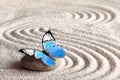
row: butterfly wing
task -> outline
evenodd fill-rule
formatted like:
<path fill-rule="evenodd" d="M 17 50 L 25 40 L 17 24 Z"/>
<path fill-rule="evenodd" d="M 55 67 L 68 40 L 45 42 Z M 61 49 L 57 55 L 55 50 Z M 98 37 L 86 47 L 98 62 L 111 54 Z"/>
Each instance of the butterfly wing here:
<path fill-rule="evenodd" d="M 54 66 L 55 64 L 54 60 L 52 59 L 48 56 L 42 52 L 38 51 L 35 51 L 35 55 L 34 55 L 36 59 L 41 59 L 46 65 L 50 66 Z"/>
<path fill-rule="evenodd" d="M 58 58 L 63 58 L 65 56 L 65 52 L 63 48 L 59 46 L 55 45 L 56 44 L 52 41 L 48 41 L 44 43 L 43 42 L 44 48 L 47 52 L 48 52 L 50 56 Z"/>
<path fill-rule="evenodd" d="M 48 31 L 43 35 L 42 42 L 51 41 L 55 41 L 55 39 L 50 30 Z"/>
<path fill-rule="evenodd" d="M 62 47 L 58 46 L 56 46 L 52 48 L 47 50 L 51 56 L 58 58 L 63 58 L 65 56 L 65 52 Z"/>
<path fill-rule="evenodd" d="M 26 54 L 30 56 L 33 56 L 34 55 L 34 51 L 36 50 L 27 48 L 25 49 L 20 49 L 19 52 Z"/>
<path fill-rule="evenodd" d="M 63 58 L 65 56 L 65 52 L 63 48 L 59 46 L 58 47 L 55 43 L 55 39 L 50 31 L 48 31 L 48 33 L 47 31 L 43 37 L 42 41 L 43 43 L 42 42 L 43 46 L 43 49 L 48 52 L 49 55 L 53 57 L 59 58 Z"/>
<path fill-rule="evenodd" d="M 44 63 L 49 66 L 54 66 L 55 64 L 54 60 L 52 59 L 48 56 L 42 52 L 37 50 L 31 49 L 20 49 L 19 51 L 30 56 L 34 56 L 36 60 L 37 59 L 41 59 L 43 62 Z"/>

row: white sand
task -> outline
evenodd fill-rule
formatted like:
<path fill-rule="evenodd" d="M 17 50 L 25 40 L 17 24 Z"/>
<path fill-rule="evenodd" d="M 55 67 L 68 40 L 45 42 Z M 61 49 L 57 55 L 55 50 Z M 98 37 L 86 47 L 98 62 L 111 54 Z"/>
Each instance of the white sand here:
<path fill-rule="evenodd" d="M 55 0 L 18 0 L 5 0 L 0 2 L 0 80 L 56 80 L 110 80 L 120 80 L 120 1 L 118 0 L 75 0 Z M 20 61 L 23 55 L 18 52 L 19 49 L 28 47 L 29 48 L 42 49 L 41 44 L 41 39 L 43 35 L 48 29 L 51 29 L 56 39 L 58 44 L 62 45 L 66 51 L 66 57 L 62 61 L 60 67 L 55 70 L 48 72 L 39 72 L 26 70 L 22 68 Z"/>

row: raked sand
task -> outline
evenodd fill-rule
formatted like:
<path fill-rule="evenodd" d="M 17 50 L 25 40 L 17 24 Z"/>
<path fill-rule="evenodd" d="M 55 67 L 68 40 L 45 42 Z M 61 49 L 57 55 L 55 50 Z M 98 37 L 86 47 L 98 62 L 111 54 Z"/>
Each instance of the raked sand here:
<path fill-rule="evenodd" d="M 0 80 L 120 80 L 120 1 L 118 0 L 70 0 L 25 0 L 4 0 L 0 2 Z M 41 44 L 42 37 L 45 32 L 50 29 L 51 30 L 56 39 L 56 43 L 62 45 L 66 52 L 66 58 L 62 59 L 59 67 L 52 71 L 43 72 L 26 70 L 22 68 L 20 61 L 23 55 L 17 51 L 22 48 L 33 48 L 37 49 L 42 50 Z"/>

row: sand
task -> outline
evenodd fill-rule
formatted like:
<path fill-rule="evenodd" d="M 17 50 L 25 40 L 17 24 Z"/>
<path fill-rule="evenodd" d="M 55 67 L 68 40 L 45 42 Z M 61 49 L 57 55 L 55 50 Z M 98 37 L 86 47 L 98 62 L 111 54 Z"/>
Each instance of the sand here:
<path fill-rule="evenodd" d="M 62 0 L 4 0 L 0 2 L 0 80 L 120 80 L 120 19 L 120 1 L 118 0 Z M 45 32 L 50 29 L 56 39 L 56 43 L 60 45 L 64 48 L 66 52 L 66 56 L 62 59 L 59 67 L 54 70 L 45 72 L 33 71 L 27 70 L 23 68 L 20 61 L 24 55 L 18 52 L 19 49 L 24 48 L 32 48 L 42 50 L 42 37 Z"/>

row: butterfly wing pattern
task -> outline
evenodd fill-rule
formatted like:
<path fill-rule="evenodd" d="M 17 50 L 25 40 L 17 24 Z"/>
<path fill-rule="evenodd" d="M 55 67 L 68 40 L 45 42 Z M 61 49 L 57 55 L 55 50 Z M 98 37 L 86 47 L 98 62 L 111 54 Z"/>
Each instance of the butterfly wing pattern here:
<path fill-rule="evenodd" d="M 46 65 L 50 66 L 54 66 L 55 64 L 54 60 L 50 58 L 50 57 L 46 55 L 42 52 L 38 51 L 35 51 L 35 55 L 34 55 L 36 59 L 41 59 Z"/>
<path fill-rule="evenodd" d="M 56 58 L 63 58 L 65 56 L 65 52 L 62 47 L 59 46 L 55 44 L 55 39 L 50 31 L 48 31 L 48 33 L 47 31 L 43 37 L 42 41 L 43 49 L 47 52 L 48 52 L 49 55 Z"/>
<path fill-rule="evenodd" d="M 43 51 L 43 52 L 38 50 L 26 48 L 27 49 L 20 49 L 19 52 L 21 52 L 25 54 L 30 56 L 34 56 L 36 60 L 37 59 L 41 59 L 43 63 L 47 65 L 48 66 L 55 66 L 55 62 L 53 58 L 51 57 L 59 58 L 63 58 L 65 56 L 65 52 L 62 47 L 59 46 L 55 44 L 55 39 L 50 31 L 47 31 L 44 35 L 42 39 L 42 45 L 44 50 Z"/>
<path fill-rule="evenodd" d="M 36 60 L 37 59 L 41 59 L 43 62 L 44 63 L 49 66 L 54 66 L 55 64 L 54 60 L 52 59 L 48 56 L 42 52 L 38 50 L 30 49 L 20 49 L 19 51 L 30 56 L 34 56 Z"/>

